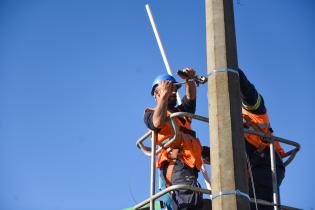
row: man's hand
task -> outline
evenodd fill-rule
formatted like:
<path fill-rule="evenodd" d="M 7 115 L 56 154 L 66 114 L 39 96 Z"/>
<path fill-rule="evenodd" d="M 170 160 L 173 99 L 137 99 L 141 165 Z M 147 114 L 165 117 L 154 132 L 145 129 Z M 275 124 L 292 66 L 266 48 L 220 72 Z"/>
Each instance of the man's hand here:
<path fill-rule="evenodd" d="M 164 81 L 160 81 L 158 87 L 156 88 L 156 92 L 155 97 L 156 95 L 156 100 L 158 101 L 162 99 L 162 100 L 166 100 L 172 95 L 173 89 L 173 85 L 171 81 L 165 80 Z"/>
<path fill-rule="evenodd" d="M 182 79 L 187 80 L 194 77 L 196 73 L 194 69 L 190 68 L 184 68 L 183 71 L 185 74 L 179 74 L 179 75 Z"/>
<path fill-rule="evenodd" d="M 164 80 L 166 81 L 160 81 L 157 88 L 155 89 L 154 96 L 157 102 L 157 106 L 155 112 L 154 110 L 152 121 L 155 128 L 162 128 L 167 119 L 167 111 L 169 99 L 172 95 L 174 90 L 176 91 L 176 87 L 173 85 L 171 81 L 170 81 Z"/>
<path fill-rule="evenodd" d="M 190 79 L 194 77 L 195 77 L 195 70 L 191 68 L 187 68 L 183 69 L 184 74 L 179 74 L 179 76 L 187 81 L 186 85 L 186 89 L 185 94 L 187 99 L 190 100 L 195 100 L 196 96 L 196 88 L 195 81 L 193 80 L 188 80 Z"/>

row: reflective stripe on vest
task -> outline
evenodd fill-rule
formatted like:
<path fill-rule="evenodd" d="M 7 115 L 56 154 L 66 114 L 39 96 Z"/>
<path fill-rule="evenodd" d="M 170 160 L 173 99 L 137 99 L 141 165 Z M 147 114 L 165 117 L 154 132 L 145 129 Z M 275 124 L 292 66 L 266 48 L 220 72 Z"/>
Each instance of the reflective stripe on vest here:
<path fill-rule="evenodd" d="M 258 97 L 257 100 L 255 104 L 251 106 L 252 105 L 248 105 L 242 102 L 243 107 L 247 110 L 257 110 L 258 109 L 260 105 L 262 100 L 261 101 L 261 97 L 258 93 Z"/>

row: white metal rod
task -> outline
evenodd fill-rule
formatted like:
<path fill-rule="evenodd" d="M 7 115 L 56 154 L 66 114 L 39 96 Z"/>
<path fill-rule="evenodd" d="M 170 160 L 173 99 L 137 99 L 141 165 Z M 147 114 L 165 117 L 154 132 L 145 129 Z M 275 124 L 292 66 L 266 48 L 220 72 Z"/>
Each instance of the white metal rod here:
<path fill-rule="evenodd" d="M 162 43 L 156 26 L 154 19 L 149 6 L 150 5 L 146 4 L 145 7 L 151 24 L 153 31 L 155 35 L 156 40 L 161 53 L 162 57 L 164 63 L 168 74 L 172 76 L 173 76 L 172 72 L 167 59 Z M 178 91 L 177 93 L 177 100 L 178 104 L 181 104 L 181 100 Z"/>
<path fill-rule="evenodd" d="M 276 163 L 275 158 L 275 153 L 274 142 L 273 140 L 270 144 L 270 150 L 271 168 L 272 175 L 273 187 L 273 203 L 276 204 L 274 207 L 274 210 L 278 210 L 279 209 L 277 205 L 279 204 L 280 204 L 279 199 L 279 195 L 277 181 Z"/>
<path fill-rule="evenodd" d="M 156 132 L 152 132 L 151 152 L 151 175 L 150 198 L 151 196 L 150 205 L 150 210 L 154 210 L 155 205 L 154 207 L 155 200 L 151 198 L 154 196 L 155 192 L 155 178 L 156 170 L 155 172 L 156 159 L 155 154 L 156 156 L 156 144 L 157 134 Z"/>
<path fill-rule="evenodd" d="M 150 8 L 148 4 L 145 5 L 148 16 L 150 20 L 151 25 L 153 29 L 155 36 L 157 42 L 163 59 L 166 69 L 168 73 L 168 74 L 172 75 L 172 72 L 169 65 L 164 49 L 157 30 L 154 19 L 151 12 Z"/>
<path fill-rule="evenodd" d="M 207 171 L 206 167 L 204 163 L 202 163 L 201 170 L 202 174 L 203 174 L 206 186 L 208 190 L 211 190 L 211 182 Z"/>

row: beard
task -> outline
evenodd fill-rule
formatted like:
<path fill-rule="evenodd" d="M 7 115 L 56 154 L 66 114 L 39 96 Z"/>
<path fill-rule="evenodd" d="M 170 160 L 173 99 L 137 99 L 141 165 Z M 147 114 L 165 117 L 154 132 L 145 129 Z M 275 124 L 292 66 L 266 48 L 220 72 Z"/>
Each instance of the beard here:
<path fill-rule="evenodd" d="M 177 104 L 176 95 L 173 95 L 169 97 L 168 102 L 168 109 L 173 109 L 176 105 Z"/>

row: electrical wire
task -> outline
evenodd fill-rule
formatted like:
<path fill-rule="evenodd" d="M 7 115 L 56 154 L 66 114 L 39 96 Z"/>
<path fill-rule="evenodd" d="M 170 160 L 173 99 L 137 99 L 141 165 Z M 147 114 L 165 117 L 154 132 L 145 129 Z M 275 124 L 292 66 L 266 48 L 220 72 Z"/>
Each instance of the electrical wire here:
<path fill-rule="evenodd" d="M 246 152 L 245 151 L 246 160 L 248 167 L 249 174 L 251 182 L 251 185 L 254 197 L 256 210 L 258 210 L 257 199 L 255 189 L 254 181 L 253 177 L 251 164 Z"/>
<path fill-rule="evenodd" d="M 128 180 L 128 185 L 129 193 L 135 205 L 138 203 L 135 198 L 132 191 L 130 181 L 130 177 Z"/>

